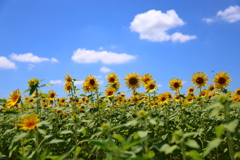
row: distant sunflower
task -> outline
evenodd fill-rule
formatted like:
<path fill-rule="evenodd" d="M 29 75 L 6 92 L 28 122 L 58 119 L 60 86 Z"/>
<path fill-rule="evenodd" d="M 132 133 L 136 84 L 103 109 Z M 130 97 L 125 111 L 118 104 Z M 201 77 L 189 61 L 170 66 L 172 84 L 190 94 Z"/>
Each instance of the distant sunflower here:
<path fill-rule="evenodd" d="M 68 83 L 65 83 L 64 87 L 65 91 L 63 92 L 69 93 L 72 89 L 72 83 L 70 82 L 66 82 Z"/>
<path fill-rule="evenodd" d="M 142 75 L 141 79 L 141 83 L 144 85 L 148 85 L 147 84 L 151 79 L 152 81 L 152 74 L 151 76 L 148 72 L 147 74 Z"/>
<path fill-rule="evenodd" d="M 183 85 L 182 84 L 182 80 L 177 78 L 173 78 L 175 79 L 171 79 L 169 83 L 170 89 L 175 91 L 179 91 L 182 87 Z"/>
<path fill-rule="evenodd" d="M 167 103 L 168 103 L 168 96 L 165 94 L 159 94 L 158 97 L 158 102 L 160 102 L 160 104 Z"/>
<path fill-rule="evenodd" d="M 108 75 L 107 78 L 108 83 L 113 84 L 117 83 L 118 82 L 118 78 L 117 74 L 113 73 L 112 73 Z"/>
<path fill-rule="evenodd" d="M 234 91 L 235 96 L 240 97 L 240 88 L 239 88 Z"/>
<path fill-rule="evenodd" d="M 94 91 L 98 89 L 99 84 L 96 78 L 92 75 L 89 76 L 88 75 L 85 81 L 85 85 L 87 85 L 90 89 L 90 91 Z"/>
<path fill-rule="evenodd" d="M 193 93 L 195 89 L 192 85 L 191 87 L 189 87 L 187 91 L 190 93 Z"/>
<path fill-rule="evenodd" d="M 213 91 L 215 88 L 216 87 L 212 84 L 211 83 L 208 87 L 209 92 L 210 91 Z"/>
<path fill-rule="evenodd" d="M 222 88 L 226 87 L 229 83 L 231 80 L 228 73 L 226 72 L 219 72 L 221 73 L 217 73 L 214 77 L 213 83 L 214 81 L 215 83 L 215 85 L 216 87 L 221 89 Z"/>
<path fill-rule="evenodd" d="M 200 93 L 201 97 L 205 97 L 209 95 L 208 94 L 209 91 L 205 89 L 200 91 L 202 92 Z"/>
<path fill-rule="evenodd" d="M 55 98 L 56 96 L 56 92 L 52 90 L 51 89 L 48 93 L 49 97 L 51 98 Z"/>
<path fill-rule="evenodd" d="M 156 90 L 157 86 L 156 81 L 152 80 L 150 80 L 150 82 L 149 80 L 145 86 L 146 91 L 148 92 L 152 92 L 152 91 Z"/>
<path fill-rule="evenodd" d="M 16 104 L 17 104 L 18 100 L 19 101 L 21 94 L 21 93 L 20 89 L 17 89 L 15 90 L 11 93 L 10 94 L 9 100 L 7 100 L 7 108 L 10 108 Z"/>
<path fill-rule="evenodd" d="M 84 82 L 82 86 L 82 88 L 85 93 L 89 93 L 91 91 L 90 88 L 86 82 Z"/>
<path fill-rule="evenodd" d="M 208 81 L 206 73 L 202 72 L 198 72 L 194 74 L 193 73 L 192 79 L 192 83 L 196 86 L 198 87 L 196 88 L 201 88 L 205 86 L 206 86 L 207 81 Z"/>
<path fill-rule="evenodd" d="M 126 80 L 125 83 L 126 84 L 128 88 L 130 88 L 134 90 L 137 88 L 140 88 L 140 83 L 139 74 L 133 73 L 131 74 L 127 74 L 127 78 L 126 76 L 124 80 Z"/>
<path fill-rule="evenodd" d="M 105 95 L 108 97 L 113 97 L 114 95 L 115 90 L 112 88 L 107 88 L 105 91 Z"/>
<path fill-rule="evenodd" d="M 165 92 L 164 94 L 169 98 L 167 99 L 171 99 L 172 98 L 172 94 L 169 92 Z"/>
<path fill-rule="evenodd" d="M 34 113 L 33 113 L 31 114 L 30 114 L 21 119 L 21 124 L 17 125 L 22 127 L 19 129 L 22 130 L 34 130 L 36 126 L 40 125 L 39 124 L 38 121 L 41 120 L 37 117 L 39 116 Z"/>
<path fill-rule="evenodd" d="M 72 83 L 72 79 L 68 73 L 69 72 L 66 73 L 67 77 L 64 77 L 66 83 L 70 82 L 71 83 Z"/>
<path fill-rule="evenodd" d="M 113 88 L 115 91 L 116 93 L 118 91 L 120 87 L 120 83 L 118 82 L 114 83 L 110 83 L 108 87 L 111 88 Z"/>

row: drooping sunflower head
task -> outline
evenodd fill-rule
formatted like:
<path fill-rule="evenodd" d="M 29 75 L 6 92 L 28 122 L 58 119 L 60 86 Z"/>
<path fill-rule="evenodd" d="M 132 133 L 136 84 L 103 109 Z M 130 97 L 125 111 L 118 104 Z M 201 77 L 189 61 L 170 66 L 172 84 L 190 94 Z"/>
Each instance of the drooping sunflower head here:
<path fill-rule="evenodd" d="M 11 108 L 12 107 L 16 104 L 17 104 L 20 98 L 21 94 L 21 93 L 20 89 L 17 89 L 15 90 L 11 93 L 10 94 L 9 100 L 7 100 L 7 108 Z"/>
<path fill-rule="evenodd" d="M 129 89 L 131 89 L 135 90 L 136 88 L 140 88 L 140 81 L 139 76 L 141 75 L 134 73 L 130 73 L 132 74 L 127 74 L 127 75 L 124 80 L 126 80 L 125 83 Z"/>
<path fill-rule="evenodd" d="M 85 81 L 85 85 L 87 85 L 89 87 L 90 91 L 96 91 L 98 89 L 99 85 L 99 84 L 96 78 L 92 75 L 89 76 L 88 75 Z"/>
<path fill-rule="evenodd" d="M 148 81 L 152 80 L 152 74 L 151 76 L 148 72 L 147 74 L 142 75 L 141 79 L 141 83 L 144 85 L 147 85 Z"/>
<path fill-rule="evenodd" d="M 39 124 L 38 121 L 41 120 L 37 117 L 39 116 L 34 113 L 32 113 L 26 116 L 21 119 L 21 124 L 17 125 L 22 127 L 19 129 L 21 130 L 34 130 L 36 126 L 40 125 Z"/>
<path fill-rule="evenodd" d="M 240 88 L 239 88 L 234 91 L 235 96 L 240 97 Z"/>
<path fill-rule="evenodd" d="M 157 85 L 156 81 L 152 80 L 150 80 L 150 82 L 149 80 L 145 86 L 146 91 L 148 92 L 152 92 L 152 91 L 156 90 L 157 86 Z"/>
<path fill-rule="evenodd" d="M 37 78 L 33 78 L 28 81 L 28 86 L 33 87 L 37 87 L 39 83 L 39 80 Z"/>
<path fill-rule="evenodd" d="M 193 73 L 192 79 L 191 79 L 193 84 L 196 86 L 198 87 L 196 88 L 201 88 L 205 86 L 206 86 L 207 81 L 208 81 L 206 73 L 202 72 L 198 72 L 194 74 Z"/>
<path fill-rule="evenodd" d="M 215 88 L 216 87 L 212 84 L 211 83 L 208 87 L 209 92 L 210 91 L 213 91 Z"/>
<path fill-rule="evenodd" d="M 114 95 L 115 90 L 112 88 L 107 88 L 105 91 L 105 95 L 108 97 L 113 97 Z"/>
<path fill-rule="evenodd" d="M 108 75 L 107 78 L 108 83 L 113 84 L 117 83 L 118 82 L 118 78 L 117 74 L 113 73 L 112 73 Z"/>
<path fill-rule="evenodd" d="M 178 91 L 182 88 L 183 84 L 182 85 L 182 80 L 177 78 L 172 78 L 174 79 L 171 79 L 169 83 L 170 89 L 174 91 Z"/>
<path fill-rule="evenodd" d="M 192 86 L 188 88 L 187 92 L 192 93 L 194 92 L 195 88 Z"/>
<path fill-rule="evenodd" d="M 216 87 L 220 89 L 225 88 L 228 84 L 229 86 L 229 83 L 231 80 L 228 73 L 226 72 L 219 72 L 221 73 L 217 73 L 214 77 L 213 82 L 214 82 Z"/>

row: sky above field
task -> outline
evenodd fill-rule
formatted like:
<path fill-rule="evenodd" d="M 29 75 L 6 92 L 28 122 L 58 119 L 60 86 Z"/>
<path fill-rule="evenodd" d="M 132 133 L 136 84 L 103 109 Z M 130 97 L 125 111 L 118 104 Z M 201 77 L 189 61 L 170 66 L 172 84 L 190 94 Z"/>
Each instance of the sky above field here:
<path fill-rule="evenodd" d="M 28 89 L 27 83 L 30 78 L 44 79 L 41 84 L 54 84 L 54 86 L 42 88 L 44 92 L 54 89 L 61 98 L 67 95 L 64 91 L 64 78 L 67 71 L 70 76 L 79 80 L 76 84 L 82 94 L 82 82 L 89 75 L 96 75 L 100 84 L 100 91 L 104 91 L 107 84 L 106 77 L 109 73 L 116 73 L 119 77 L 121 84 L 121 91 L 127 91 L 124 81 L 126 74 L 134 72 L 142 75 L 146 73 L 152 74 L 158 85 L 158 94 L 170 90 L 168 85 L 171 78 L 179 78 L 183 80 L 184 84 L 181 92 L 186 92 L 187 88 L 192 86 L 191 77 L 195 72 L 204 71 L 208 76 L 209 80 L 208 84 L 212 83 L 214 75 L 222 70 L 229 73 L 232 80 L 228 89 L 232 91 L 240 87 L 240 76 L 239 72 L 240 64 L 240 0 L 183 0 L 179 1 L 173 0 L 71 0 L 64 1 L 54 0 L 0 0 L 0 98 L 9 97 L 9 93 L 18 88 L 22 91 Z M 143 92 L 145 88 L 141 87 L 138 91 Z"/>

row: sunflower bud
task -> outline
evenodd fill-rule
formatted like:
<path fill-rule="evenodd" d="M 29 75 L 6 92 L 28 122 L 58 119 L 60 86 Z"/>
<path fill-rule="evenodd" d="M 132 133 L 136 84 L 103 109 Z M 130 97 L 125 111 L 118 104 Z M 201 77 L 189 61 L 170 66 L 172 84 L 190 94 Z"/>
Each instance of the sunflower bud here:
<path fill-rule="evenodd" d="M 33 78 L 28 81 L 28 86 L 33 87 L 37 87 L 39 83 L 39 80 L 37 78 Z"/>
<path fill-rule="evenodd" d="M 142 110 L 138 112 L 138 117 L 141 118 L 145 118 L 147 115 L 147 113 L 143 110 Z"/>
<path fill-rule="evenodd" d="M 221 104 L 225 104 L 229 101 L 229 97 L 225 94 L 222 94 L 217 97 L 217 101 L 221 103 Z"/>

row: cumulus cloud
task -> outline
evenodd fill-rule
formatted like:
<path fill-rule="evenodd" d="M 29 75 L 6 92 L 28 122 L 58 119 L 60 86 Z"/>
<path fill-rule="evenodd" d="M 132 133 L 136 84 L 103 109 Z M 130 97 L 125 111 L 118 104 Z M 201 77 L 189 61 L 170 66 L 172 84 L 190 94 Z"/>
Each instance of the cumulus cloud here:
<path fill-rule="evenodd" d="M 18 67 L 14 64 L 16 63 L 11 62 L 8 58 L 1 56 L 0 57 L 0 68 L 7 69 L 14 69 Z"/>
<path fill-rule="evenodd" d="M 74 85 L 82 85 L 84 81 L 85 80 L 78 80 L 80 81 L 76 81 L 75 80 Z"/>
<path fill-rule="evenodd" d="M 106 73 L 111 71 L 112 70 L 106 67 L 101 67 L 100 70 L 101 72 Z"/>
<path fill-rule="evenodd" d="M 211 18 L 204 18 L 202 19 L 208 23 L 212 23 L 211 22 L 219 20 L 223 20 L 230 23 L 233 23 L 239 20 L 240 20 L 240 7 L 236 5 L 237 6 L 230 6 L 223 11 L 221 11 L 221 10 L 217 12 L 215 17 Z"/>
<path fill-rule="evenodd" d="M 59 84 L 59 85 L 63 83 L 63 81 L 61 80 L 50 80 L 50 82 L 48 83 L 53 84 Z"/>
<path fill-rule="evenodd" d="M 119 64 L 128 62 L 136 58 L 136 56 L 134 56 L 124 53 L 120 53 L 120 54 L 112 52 L 105 51 L 101 51 L 89 50 L 79 48 L 78 50 L 74 51 L 74 52 L 71 58 L 74 61 L 78 63 L 94 63 L 101 62 L 105 64 Z"/>
<path fill-rule="evenodd" d="M 58 62 L 58 60 L 54 58 L 48 59 L 50 58 L 39 57 L 31 53 L 19 54 L 12 53 L 10 56 L 11 59 L 17 61 L 23 62 L 27 62 L 38 63 L 46 61 L 54 62 Z"/>
<path fill-rule="evenodd" d="M 194 35 L 192 36 L 188 35 L 184 35 L 181 33 L 177 32 L 170 35 L 166 32 L 169 30 L 176 27 L 183 26 L 185 23 L 182 19 L 181 20 L 175 10 L 168 10 L 165 14 L 160 11 L 152 10 L 150 10 L 144 13 L 138 14 L 137 14 L 132 22 L 131 21 L 130 28 L 131 30 L 140 34 L 140 39 L 144 39 L 155 42 L 170 41 L 170 40 L 176 42 L 185 42 L 189 40 L 195 39 L 198 38 Z"/>

